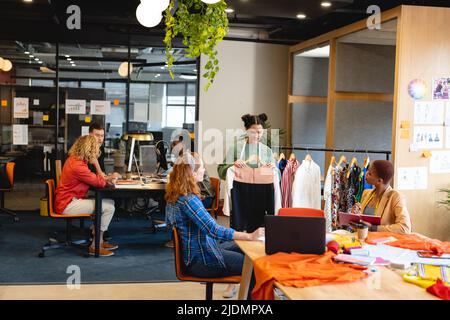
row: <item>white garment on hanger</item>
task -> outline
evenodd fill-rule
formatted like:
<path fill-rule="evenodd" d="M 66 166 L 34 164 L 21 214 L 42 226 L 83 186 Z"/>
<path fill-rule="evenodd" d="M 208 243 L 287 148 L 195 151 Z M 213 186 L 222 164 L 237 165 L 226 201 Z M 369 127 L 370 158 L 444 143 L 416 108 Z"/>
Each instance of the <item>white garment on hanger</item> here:
<path fill-rule="evenodd" d="M 321 196 L 320 173 L 320 167 L 313 161 L 303 160 L 301 165 L 296 171 L 292 189 L 292 207 L 303 208 L 308 208 L 321 209 Z"/>
<path fill-rule="evenodd" d="M 231 208 L 231 191 L 233 187 L 233 183 L 235 175 L 234 166 L 231 166 L 227 171 L 225 187 L 225 194 L 223 212 L 225 216 L 230 216 Z M 275 202 L 274 206 L 275 210 L 275 215 L 277 215 L 278 211 L 281 207 L 281 193 L 279 176 L 278 171 L 275 167 L 273 170 L 274 174 L 274 198 Z"/>

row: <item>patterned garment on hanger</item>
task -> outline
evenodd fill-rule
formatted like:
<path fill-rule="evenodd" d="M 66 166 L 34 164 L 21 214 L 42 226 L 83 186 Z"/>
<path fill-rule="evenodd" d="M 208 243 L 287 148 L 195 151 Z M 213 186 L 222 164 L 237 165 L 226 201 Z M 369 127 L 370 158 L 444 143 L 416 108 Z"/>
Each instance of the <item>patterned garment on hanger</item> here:
<path fill-rule="evenodd" d="M 351 210 L 356 201 L 356 196 L 359 189 L 360 184 L 360 180 L 361 168 L 357 165 L 356 164 L 349 168 L 350 172 L 347 183 L 347 195 L 346 193 L 347 201 L 347 211 L 345 212 L 351 212 Z"/>
<path fill-rule="evenodd" d="M 358 191 L 356 196 L 356 200 L 357 202 L 361 202 L 363 191 L 369 189 L 373 189 L 373 185 L 367 183 L 366 178 L 366 174 L 370 165 L 370 162 L 366 167 L 361 170 L 360 177 L 360 181 Z"/>
<path fill-rule="evenodd" d="M 345 164 L 341 169 L 338 174 L 339 174 L 339 178 L 340 182 L 339 189 L 340 194 L 339 199 L 339 206 L 338 211 L 341 212 L 347 212 L 348 202 L 347 196 L 346 196 L 348 192 L 348 182 L 347 173 L 349 165 Z"/>
<path fill-rule="evenodd" d="M 327 173 L 324 184 L 324 188 L 323 192 L 325 203 L 324 210 L 326 222 L 326 230 L 327 232 L 331 232 L 333 228 L 333 209 L 332 211 L 333 203 L 333 192 L 334 182 L 335 168 L 330 163 Z"/>
<path fill-rule="evenodd" d="M 337 228 L 337 220 L 339 209 L 341 193 L 341 176 L 340 172 L 343 170 L 342 166 L 337 165 L 331 173 L 332 175 L 331 180 L 331 184 L 332 188 L 331 191 L 331 214 L 332 228 L 333 230 Z"/>

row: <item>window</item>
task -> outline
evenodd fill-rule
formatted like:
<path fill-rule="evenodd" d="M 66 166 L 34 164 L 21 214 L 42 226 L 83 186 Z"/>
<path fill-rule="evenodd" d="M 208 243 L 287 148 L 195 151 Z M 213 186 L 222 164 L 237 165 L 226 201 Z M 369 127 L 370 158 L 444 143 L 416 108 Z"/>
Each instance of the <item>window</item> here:
<path fill-rule="evenodd" d="M 102 82 L 94 81 L 82 81 L 81 84 L 81 88 L 101 89 L 103 88 L 103 84 Z"/>
<path fill-rule="evenodd" d="M 175 84 L 167 84 L 167 95 L 164 122 L 165 127 L 171 127 L 182 128 L 184 123 L 195 124 L 195 112 L 196 110 L 195 105 L 196 101 L 195 97 L 196 91 L 196 83 L 179 83 Z"/>

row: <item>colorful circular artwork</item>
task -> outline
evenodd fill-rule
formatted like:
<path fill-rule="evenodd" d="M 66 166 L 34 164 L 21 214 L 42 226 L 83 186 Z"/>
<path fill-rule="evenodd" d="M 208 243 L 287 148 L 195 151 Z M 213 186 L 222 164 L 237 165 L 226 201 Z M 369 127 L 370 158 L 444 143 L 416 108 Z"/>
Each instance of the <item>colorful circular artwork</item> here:
<path fill-rule="evenodd" d="M 409 95 L 414 99 L 421 99 L 425 97 L 427 89 L 427 85 L 426 82 L 420 79 L 414 79 L 409 83 L 408 88 Z"/>

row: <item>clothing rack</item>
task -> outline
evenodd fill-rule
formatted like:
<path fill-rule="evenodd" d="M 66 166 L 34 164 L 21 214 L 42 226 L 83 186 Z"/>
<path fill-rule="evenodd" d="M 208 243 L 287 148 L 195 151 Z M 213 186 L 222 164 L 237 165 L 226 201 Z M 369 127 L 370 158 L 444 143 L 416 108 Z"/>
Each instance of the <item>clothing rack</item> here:
<path fill-rule="evenodd" d="M 282 149 L 289 150 L 310 151 L 315 151 L 332 152 L 351 153 L 372 154 L 383 154 L 386 156 L 386 160 L 390 160 L 390 156 L 392 153 L 391 151 L 373 150 L 366 150 L 346 149 L 342 149 L 320 148 L 314 148 L 302 147 L 287 147 L 283 146 L 278 148 L 280 149 L 278 150 L 284 150 Z"/>

